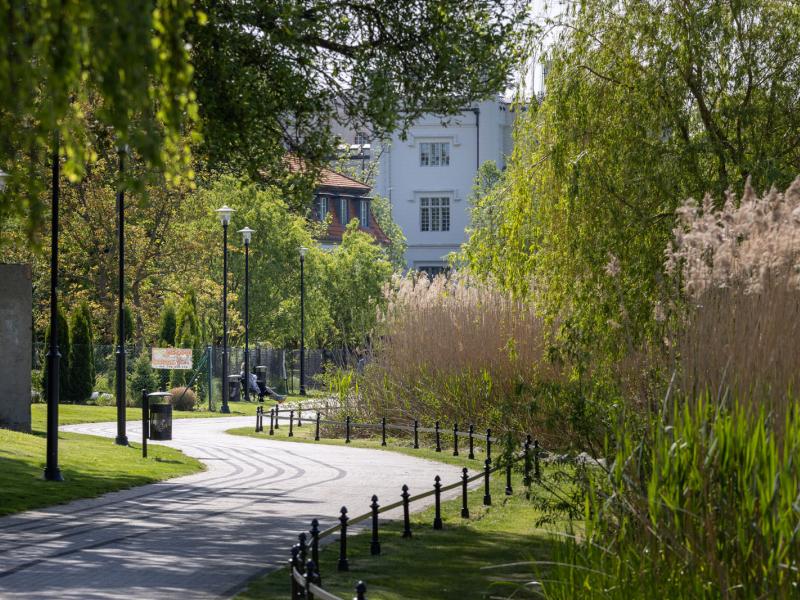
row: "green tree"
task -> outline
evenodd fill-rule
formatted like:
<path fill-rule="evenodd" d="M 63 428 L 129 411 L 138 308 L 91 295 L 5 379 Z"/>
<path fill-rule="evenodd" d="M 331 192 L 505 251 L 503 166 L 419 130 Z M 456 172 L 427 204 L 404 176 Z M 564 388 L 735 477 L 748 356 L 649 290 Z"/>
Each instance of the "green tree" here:
<path fill-rule="evenodd" d="M 150 356 L 148 351 L 145 347 L 139 354 L 133 362 L 133 371 L 129 383 L 129 391 L 128 396 L 132 404 L 139 406 L 141 402 L 141 391 L 145 389 L 148 393 L 156 391 L 159 382 L 157 374 L 151 366 Z"/>
<path fill-rule="evenodd" d="M 201 344 L 200 323 L 197 312 L 197 302 L 194 290 L 190 290 L 185 295 L 177 310 L 176 325 L 176 347 L 193 349 L 197 355 L 201 352 L 199 348 Z M 170 375 L 171 387 L 185 386 L 193 374 L 191 370 L 173 370 Z M 195 364 L 199 356 L 194 356 Z"/>
<path fill-rule="evenodd" d="M 161 313 L 160 318 L 158 342 L 167 346 L 175 346 L 177 322 L 175 306 L 169 300 L 164 306 Z"/>
<path fill-rule="evenodd" d="M 670 239 L 677 206 L 687 197 L 701 198 L 707 191 L 721 199 L 729 187 L 740 191 L 749 177 L 758 189 L 788 185 L 800 167 L 800 113 L 795 94 L 800 85 L 800 13 L 794 3 L 753 0 L 690 2 L 676 0 L 620 1 L 588 0 L 574 5 L 559 24 L 560 38 L 548 49 L 549 70 L 545 97 L 520 118 L 513 160 L 507 174 L 509 191 L 499 206 L 497 246 L 487 242 L 488 236 L 472 236 L 470 245 L 487 245 L 488 251 L 471 247 L 466 254 L 483 258 L 471 262 L 486 276 L 494 277 L 520 296 L 531 298 L 550 319 L 559 321 L 568 350 L 578 356 L 586 352 L 612 358 L 628 352 L 647 336 L 662 339 L 652 311 L 664 294 L 663 251 Z"/>
<path fill-rule="evenodd" d="M 94 359 L 94 341 L 92 329 L 91 312 L 88 303 L 82 301 L 72 313 L 70 327 L 70 352 L 68 386 L 65 391 L 64 396 L 66 401 L 74 403 L 83 402 L 89 398 L 94 389 L 96 378 Z"/>
<path fill-rule="evenodd" d="M 386 253 L 389 261 L 394 268 L 398 270 L 405 270 L 407 266 L 405 258 L 405 254 L 407 247 L 407 240 L 401 228 L 393 219 L 391 204 L 388 199 L 377 195 L 372 198 L 371 204 L 372 210 L 381 229 L 386 235 L 390 242 L 386 249 Z"/>
<path fill-rule="evenodd" d="M 59 382 L 60 398 L 66 394 L 69 387 L 70 359 L 71 354 L 70 347 L 70 336 L 69 323 L 61 305 L 60 304 L 57 313 L 57 345 L 60 356 L 59 367 Z M 44 397 L 48 398 L 49 366 L 49 360 L 45 354 L 44 361 L 44 367 L 42 371 L 41 389 Z M 50 348 L 50 327 L 48 326 L 45 336 L 45 353 L 48 353 Z"/>

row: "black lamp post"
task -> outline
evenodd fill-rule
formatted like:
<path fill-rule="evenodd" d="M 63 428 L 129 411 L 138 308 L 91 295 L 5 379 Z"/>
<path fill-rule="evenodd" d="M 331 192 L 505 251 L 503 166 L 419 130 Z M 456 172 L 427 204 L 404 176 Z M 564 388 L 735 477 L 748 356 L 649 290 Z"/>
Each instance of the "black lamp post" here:
<path fill-rule="evenodd" d="M 126 146 L 120 146 L 118 150 L 118 166 L 120 179 L 116 196 L 118 219 L 118 321 L 118 343 L 116 351 L 116 395 L 117 417 L 117 434 L 115 442 L 119 445 L 128 445 L 128 439 L 126 433 L 126 350 L 125 346 L 126 336 L 124 313 L 125 283 L 124 274 L 124 252 L 125 248 L 124 235 L 124 192 L 122 179 L 125 165 L 124 158 L 127 151 Z"/>
<path fill-rule="evenodd" d="M 252 234 L 255 231 L 246 227 L 237 232 L 242 234 L 243 240 L 245 247 L 245 340 L 244 361 L 245 367 L 244 396 L 246 401 L 250 401 L 249 391 L 250 375 L 249 346 L 249 248 Z"/>
<path fill-rule="evenodd" d="M 58 421 L 60 353 L 58 346 L 57 294 L 58 278 L 59 192 L 60 170 L 59 145 L 59 135 L 56 131 L 54 135 L 54 145 L 52 159 L 52 194 L 51 217 L 52 226 L 51 239 L 51 264 L 50 307 L 50 343 L 47 357 L 49 370 L 48 385 L 47 415 L 46 454 L 46 466 L 44 472 L 44 479 L 50 481 L 64 481 L 58 463 Z"/>
<path fill-rule="evenodd" d="M 299 392 L 301 396 L 306 396 L 305 379 L 305 349 L 304 338 L 305 334 L 304 313 L 304 263 L 307 247 L 299 247 L 300 261 L 300 318 L 301 328 L 300 351 L 300 388 Z"/>
<path fill-rule="evenodd" d="M 222 384 L 222 400 L 221 413 L 230 413 L 230 409 L 228 405 L 228 349 L 227 308 L 227 230 L 232 215 L 235 211 L 226 205 L 224 205 L 215 211 L 219 216 L 223 228 L 223 329 Z"/>

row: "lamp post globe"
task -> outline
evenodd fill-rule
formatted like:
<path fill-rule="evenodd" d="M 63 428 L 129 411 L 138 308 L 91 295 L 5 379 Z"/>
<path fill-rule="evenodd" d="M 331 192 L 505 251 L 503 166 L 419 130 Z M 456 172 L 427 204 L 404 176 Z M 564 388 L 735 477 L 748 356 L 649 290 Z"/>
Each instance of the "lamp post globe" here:
<path fill-rule="evenodd" d="M 302 246 L 299 248 L 300 264 L 300 322 L 301 326 L 300 347 L 300 388 L 299 392 L 301 396 L 306 396 L 305 379 L 305 344 L 304 340 L 305 334 L 304 311 L 304 266 L 305 258 L 308 248 Z"/>
<path fill-rule="evenodd" d="M 223 304 L 222 308 L 223 326 L 223 346 L 222 369 L 222 400 L 221 413 L 230 413 L 230 409 L 228 405 L 229 392 L 228 387 L 228 373 L 229 369 L 228 360 L 228 349 L 227 338 L 228 334 L 227 323 L 227 232 L 231 217 L 235 210 L 225 205 L 214 211 L 218 216 L 223 228 Z"/>
<path fill-rule="evenodd" d="M 254 230 L 246 227 L 238 231 L 242 236 L 243 241 L 245 248 L 245 337 L 244 364 L 244 396 L 246 401 L 250 402 L 250 397 L 249 393 L 250 387 L 250 371 L 249 348 L 249 247 Z"/>

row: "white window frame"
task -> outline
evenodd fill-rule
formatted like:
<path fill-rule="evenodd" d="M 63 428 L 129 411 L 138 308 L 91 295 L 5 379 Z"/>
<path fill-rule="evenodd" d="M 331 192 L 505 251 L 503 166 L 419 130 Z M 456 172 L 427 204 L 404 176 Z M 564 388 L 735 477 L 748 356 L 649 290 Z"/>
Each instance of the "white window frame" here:
<path fill-rule="evenodd" d="M 360 226 L 363 228 L 370 228 L 369 209 L 369 201 L 365 199 L 361 199 L 359 205 L 359 216 Z"/>
<path fill-rule="evenodd" d="M 361 131 L 357 131 L 354 136 L 354 144 L 357 145 L 362 146 L 370 144 L 369 134 L 365 132 Z"/>
<path fill-rule="evenodd" d="M 348 202 L 347 198 L 339 198 L 339 215 L 340 221 L 343 226 L 346 226 L 349 221 L 349 209 Z"/>
<path fill-rule="evenodd" d="M 445 167 L 450 166 L 451 144 L 450 140 L 429 140 L 429 141 L 419 141 L 419 163 L 420 167 Z"/>
<path fill-rule="evenodd" d="M 419 196 L 420 212 L 420 231 L 425 233 L 432 232 L 450 232 L 452 223 L 451 203 L 452 199 L 449 195 L 432 193 Z"/>
<path fill-rule="evenodd" d="M 319 221 L 324 221 L 327 217 L 329 208 L 328 201 L 328 196 L 318 196 L 318 209 L 317 207 L 318 217 Z"/>

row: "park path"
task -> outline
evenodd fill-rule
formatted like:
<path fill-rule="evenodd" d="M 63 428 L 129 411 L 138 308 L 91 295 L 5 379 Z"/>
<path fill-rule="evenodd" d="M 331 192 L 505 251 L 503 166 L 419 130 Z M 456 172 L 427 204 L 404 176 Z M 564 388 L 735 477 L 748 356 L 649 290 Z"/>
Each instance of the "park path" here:
<path fill-rule="evenodd" d="M 79 599 L 120 598 L 132 599 L 215 598 L 232 596 L 250 578 L 284 564 L 298 532 L 306 530 L 312 518 L 319 518 L 322 529 L 334 523 L 342 505 L 348 506 L 351 517 L 367 511 L 372 493 L 376 493 L 383 505 L 399 499 L 401 485 L 407 483 L 413 493 L 430 489 L 435 475 L 440 474 L 446 483 L 458 480 L 458 468 L 391 452 L 324 445 L 280 442 L 224 434 L 225 429 L 254 425 L 254 417 L 174 420 L 171 445 L 207 464 L 207 471 L 166 481 L 46 509 L 31 511 L 0 519 L 0 599 L 39 598 Z M 112 437 L 116 431 L 113 422 L 63 427 L 69 431 Z M 141 438 L 140 423 L 130 423 L 127 432 L 133 441 Z"/>

